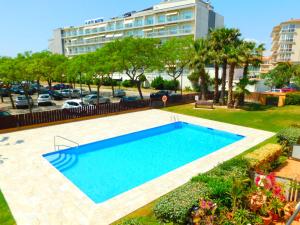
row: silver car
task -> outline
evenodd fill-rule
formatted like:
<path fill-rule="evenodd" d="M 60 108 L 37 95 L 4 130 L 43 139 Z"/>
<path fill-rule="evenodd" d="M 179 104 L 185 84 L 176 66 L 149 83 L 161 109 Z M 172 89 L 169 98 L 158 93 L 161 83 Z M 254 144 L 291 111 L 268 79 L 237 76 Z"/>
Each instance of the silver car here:
<path fill-rule="evenodd" d="M 114 96 L 112 97 L 118 97 L 122 98 L 122 97 L 126 96 L 126 92 L 125 91 L 121 89 L 118 89 L 114 91 Z"/>
<path fill-rule="evenodd" d="M 97 103 L 97 95 L 93 94 L 89 95 L 88 95 L 83 98 L 83 103 L 87 105 L 96 105 Z M 103 104 L 111 102 L 110 101 L 110 99 L 102 96 L 99 96 L 99 104 Z"/>
<path fill-rule="evenodd" d="M 25 108 L 29 107 L 27 99 L 25 95 L 21 95 L 17 97 L 15 103 L 17 104 L 15 104 L 17 109 L 20 108 Z M 34 104 L 32 97 L 29 96 L 29 103 L 32 107 Z"/>

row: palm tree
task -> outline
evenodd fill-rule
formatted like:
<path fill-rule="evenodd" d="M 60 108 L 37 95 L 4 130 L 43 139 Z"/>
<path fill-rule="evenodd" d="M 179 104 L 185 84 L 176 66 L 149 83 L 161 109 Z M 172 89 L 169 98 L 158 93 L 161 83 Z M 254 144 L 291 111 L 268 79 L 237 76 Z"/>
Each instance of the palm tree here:
<path fill-rule="evenodd" d="M 251 80 L 247 77 L 244 77 L 240 79 L 238 83 L 236 83 L 234 95 L 235 99 L 236 106 L 239 106 L 244 104 L 244 99 L 245 95 L 249 95 L 250 93 L 250 92 L 247 88 L 248 85 L 253 85 L 257 82 L 255 80 Z"/>
<path fill-rule="evenodd" d="M 255 42 L 243 41 L 241 45 L 241 56 L 240 58 L 242 62 L 243 66 L 243 79 L 245 80 L 248 76 L 249 71 L 249 67 L 250 65 L 255 67 L 259 66 L 262 62 L 263 51 L 265 50 L 264 45 L 262 44 L 257 45 Z M 243 105 L 245 96 L 246 95 L 242 94 L 240 95 L 239 104 Z"/>
<path fill-rule="evenodd" d="M 208 65 L 209 59 L 209 47 L 208 40 L 204 39 L 199 39 L 194 42 L 193 46 L 193 50 L 194 50 L 192 58 L 190 62 L 190 68 L 194 70 L 194 72 L 200 73 L 199 74 L 200 79 L 201 95 L 201 100 L 206 100 L 207 84 L 207 75 L 205 71 L 205 67 L 207 63 Z"/>
<path fill-rule="evenodd" d="M 220 64 L 222 64 L 221 91 L 220 99 L 222 104 L 225 104 L 225 91 L 227 74 L 228 56 L 228 50 L 230 49 L 228 46 L 237 41 L 241 35 L 240 31 L 237 29 L 225 28 L 221 28 L 219 29 L 213 30 L 210 35 L 210 39 L 212 43 L 212 47 L 218 56 L 219 60 L 220 60 Z M 215 78 L 218 76 L 218 72 L 216 72 L 219 69 L 215 61 Z M 216 85 L 216 80 L 215 83 Z"/>
<path fill-rule="evenodd" d="M 229 108 L 233 107 L 234 103 L 233 92 L 233 82 L 235 70 L 236 66 L 242 61 L 240 60 L 241 54 L 241 43 L 238 39 L 236 42 L 232 43 L 232 45 L 230 46 L 225 47 L 228 48 L 227 53 L 228 51 L 227 57 L 228 55 L 228 63 L 230 67 L 229 70 L 228 89 L 228 97 L 227 104 L 228 108 Z"/>

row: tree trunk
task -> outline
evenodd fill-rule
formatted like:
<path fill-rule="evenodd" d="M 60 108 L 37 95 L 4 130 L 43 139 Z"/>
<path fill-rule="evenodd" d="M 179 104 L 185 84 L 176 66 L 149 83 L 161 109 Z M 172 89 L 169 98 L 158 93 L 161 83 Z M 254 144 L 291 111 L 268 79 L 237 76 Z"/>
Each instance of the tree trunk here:
<path fill-rule="evenodd" d="M 8 96 L 9 96 L 12 108 L 15 109 L 15 106 L 14 101 L 10 90 L 10 86 L 8 89 Z"/>
<path fill-rule="evenodd" d="M 32 112 L 32 107 L 29 97 L 28 90 L 26 89 L 23 91 L 25 92 L 25 96 L 27 100 L 28 108 L 31 115 Z"/>
<path fill-rule="evenodd" d="M 100 90 L 101 84 L 97 84 L 97 106 L 99 106 L 100 92 Z"/>
<path fill-rule="evenodd" d="M 203 69 L 205 68 L 201 69 L 200 79 L 201 95 L 201 100 L 206 100 L 206 85 L 205 81 L 206 83 L 205 76 L 205 69 Z"/>
<path fill-rule="evenodd" d="M 37 83 L 38 85 L 37 92 L 38 97 L 40 93 L 40 80 L 38 78 Z"/>
<path fill-rule="evenodd" d="M 143 98 L 144 100 L 141 88 L 141 82 L 139 81 L 137 81 L 137 86 L 140 97 L 143 101 Z"/>
<path fill-rule="evenodd" d="M 1 102 L 3 103 L 4 102 L 4 98 L 2 92 L 1 94 Z"/>
<path fill-rule="evenodd" d="M 90 84 L 86 84 L 88 85 L 89 92 L 93 91 L 91 89 L 91 85 Z"/>
<path fill-rule="evenodd" d="M 48 86 L 49 86 L 49 90 L 52 90 L 52 81 L 51 80 L 47 80 Z"/>
<path fill-rule="evenodd" d="M 220 97 L 222 106 L 223 105 L 225 105 L 225 91 L 226 85 L 227 69 L 227 60 L 225 60 L 223 61 L 222 72 L 222 78 L 221 91 L 221 95 Z"/>
<path fill-rule="evenodd" d="M 216 62 L 215 64 L 215 71 L 214 86 L 214 103 L 218 103 L 219 101 L 219 66 Z"/>
<path fill-rule="evenodd" d="M 229 78 L 228 85 L 228 99 L 227 106 L 228 108 L 232 108 L 234 104 L 233 97 L 233 81 L 235 69 L 236 63 L 232 63 L 233 64 L 230 64 Z"/>
<path fill-rule="evenodd" d="M 115 94 L 114 85 L 112 81 L 111 85 L 112 91 L 112 96 L 114 97 Z"/>
<path fill-rule="evenodd" d="M 247 62 L 244 67 L 243 72 L 243 77 L 245 80 L 248 76 L 249 67 L 249 63 Z M 245 94 L 243 93 L 237 98 L 239 98 L 238 101 L 239 101 L 238 104 L 242 106 L 244 105 L 245 101 Z"/>

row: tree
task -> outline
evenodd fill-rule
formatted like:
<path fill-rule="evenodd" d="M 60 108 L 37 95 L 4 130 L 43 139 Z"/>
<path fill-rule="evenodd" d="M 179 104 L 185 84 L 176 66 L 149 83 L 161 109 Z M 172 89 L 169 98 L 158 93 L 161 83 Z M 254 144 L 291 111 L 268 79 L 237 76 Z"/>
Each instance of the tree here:
<path fill-rule="evenodd" d="M 245 104 L 244 103 L 244 99 L 245 95 L 251 94 L 250 93 L 250 92 L 247 88 L 247 86 L 252 85 L 253 85 L 257 82 L 255 80 L 251 80 L 247 77 L 244 77 L 240 79 L 238 83 L 236 83 L 234 95 L 235 99 L 235 105 L 238 106 Z"/>
<path fill-rule="evenodd" d="M 11 91 L 12 85 L 13 82 L 17 80 L 16 67 L 16 62 L 13 58 L 7 57 L 0 57 L 0 79 L 3 83 L 3 86 L 6 90 L 10 99 L 10 101 L 13 109 L 15 106 Z"/>
<path fill-rule="evenodd" d="M 142 84 L 146 80 L 145 71 L 154 71 L 157 67 L 159 62 L 158 60 L 158 47 L 159 41 L 158 39 L 138 38 L 128 37 L 130 38 L 125 38 L 121 40 L 116 40 L 116 44 L 118 48 L 117 55 L 116 59 L 120 66 L 119 71 L 121 72 L 125 71 L 130 80 L 136 84 L 137 86 L 140 97 L 143 99 L 143 96 L 141 88 Z"/>
<path fill-rule="evenodd" d="M 172 38 L 163 43 L 160 48 L 160 53 L 159 57 L 160 59 L 161 65 L 169 76 L 175 81 L 183 74 L 184 70 L 189 64 L 192 55 L 193 39 L 189 37 L 187 38 Z"/>
<path fill-rule="evenodd" d="M 119 57 L 118 55 L 119 51 L 119 42 L 109 42 L 111 43 L 107 43 L 104 47 L 97 50 L 97 51 L 99 54 L 100 59 L 100 63 L 102 63 L 103 68 L 106 73 L 108 80 L 110 80 L 111 87 L 112 91 L 112 96 L 114 96 L 114 85 L 115 83 L 113 79 L 114 74 L 122 69 L 120 62 L 118 61 Z"/>
<path fill-rule="evenodd" d="M 200 82 L 201 94 L 201 99 L 204 100 L 206 99 L 207 85 L 207 75 L 205 70 L 205 66 L 209 63 L 209 49 L 208 40 L 204 39 L 199 39 L 194 42 L 193 49 L 193 56 L 190 62 L 190 68 L 194 70 L 195 73 L 199 73 Z"/>
<path fill-rule="evenodd" d="M 298 80 L 296 79 L 300 77 L 300 67 L 299 65 L 295 65 L 289 62 L 283 62 L 285 63 L 280 63 L 272 70 L 268 73 L 262 76 L 265 80 L 265 84 L 271 87 L 272 88 L 281 88 L 290 84 L 291 80 L 293 79 Z"/>
<path fill-rule="evenodd" d="M 236 66 L 240 63 L 241 49 L 241 42 L 237 40 L 237 41 L 230 46 L 226 46 L 228 47 L 227 61 L 230 67 L 229 69 L 228 86 L 228 94 L 227 107 L 229 108 L 233 107 L 234 103 L 233 88 L 233 82 L 235 70 Z"/>
<path fill-rule="evenodd" d="M 220 100 L 221 98 L 221 104 L 225 104 L 225 96 L 226 80 L 227 76 L 228 56 L 229 46 L 233 43 L 237 41 L 241 35 L 240 31 L 238 29 L 226 28 L 220 28 L 212 31 L 210 35 L 211 42 L 213 43 L 212 46 L 214 50 L 214 55 L 218 55 L 219 59 L 215 62 L 214 61 L 215 65 L 220 61 L 222 65 L 221 89 Z M 215 77 L 218 76 L 217 72 L 215 71 Z M 215 66 L 215 70 L 218 70 L 217 66 L 216 68 Z M 215 79 L 215 85 L 217 82 Z M 216 88 L 217 84 L 215 87 Z"/>
<path fill-rule="evenodd" d="M 255 42 L 243 41 L 241 45 L 241 54 L 240 59 L 243 66 L 243 79 L 242 83 L 247 80 L 248 75 L 249 71 L 249 66 L 258 67 L 262 62 L 263 52 L 265 49 L 263 44 L 257 45 Z M 244 103 L 245 94 L 242 94 L 242 92 L 239 96 L 239 104 L 241 105 L 245 104 Z"/>

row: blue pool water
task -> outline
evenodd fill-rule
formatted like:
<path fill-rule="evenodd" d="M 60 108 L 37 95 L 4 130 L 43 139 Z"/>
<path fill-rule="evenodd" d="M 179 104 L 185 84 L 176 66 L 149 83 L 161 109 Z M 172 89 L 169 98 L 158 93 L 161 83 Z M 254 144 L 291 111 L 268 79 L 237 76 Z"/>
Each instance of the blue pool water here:
<path fill-rule="evenodd" d="M 244 138 L 243 136 L 225 132 L 181 122 L 174 123 L 150 129 L 105 140 L 61 151 L 45 154 L 44 157 L 58 170 L 71 181 L 96 203 L 100 203 L 149 181 L 222 148 Z"/>

